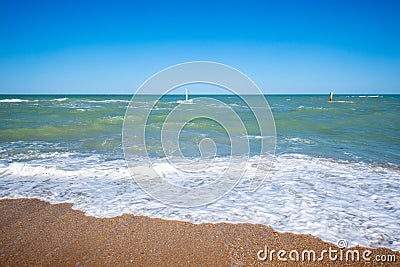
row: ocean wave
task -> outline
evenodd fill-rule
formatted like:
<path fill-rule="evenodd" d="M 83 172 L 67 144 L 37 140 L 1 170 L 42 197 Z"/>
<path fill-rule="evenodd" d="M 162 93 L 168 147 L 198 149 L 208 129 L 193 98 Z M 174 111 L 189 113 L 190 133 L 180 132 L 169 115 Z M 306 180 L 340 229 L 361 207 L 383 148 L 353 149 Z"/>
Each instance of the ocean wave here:
<path fill-rule="evenodd" d="M 192 99 L 188 100 L 177 100 L 176 103 L 181 104 L 194 104 Z"/>
<path fill-rule="evenodd" d="M 244 138 L 253 139 L 260 139 L 273 138 L 273 136 L 269 136 L 253 135 L 247 135 L 243 137 L 246 137 Z"/>
<path fill-rule="evenodd" d="M 27 164 L 19 162 L 12 162 L 7 168 L 2 170 L 3 175 L 13 174 L 17 174 L 21 176 L 31 176 L 33 177 L 38 175 L 47 176 L 51 176 L 58 173 L 61 176 L 64 172 L 61 170 L 57 170 L 57 167 L 54 165 L 32 164 Z"/>
<path fill-rule="evenodd" d="M 118 122 L 122 123 L 124 119 L 124 117 L 122 116 L 109 116 L 101 118 L 100 117 L 99 121 L 109 123 L 120 123 Z"/>
<path fill-rule="evenodd" d="M 0 99 L 0 102 L 3 103 L 16 103 L 25 102 L 29 102 L 29 100 L 23 99 Z"/>
<path fill-rule="evenodd" d="M 329 108 L 319 107 L 307 107 L 300 105 L 302 106 L 298 106 L 297 109 L 300 110 L 304 109 L 307 110 L 325 110 Z"/>
<path fill-rule="evenodd" d="M 89 100 L 85 102 L 94 103 L 117 103 L 119 102 L 124 103 L 128 103 L 131 101 L 129 100 L 113 99 L 109 99 L 105 100 Z"/>
<path fill-rule="evenodd" d="M 8 154 L 5 150 L 0 152 L 0 153 L 3 152 L 3 155 L 7 155 L 7 158 L 10 160 L 28 161 L 37 160 L 50 159 L 53 161 L 57 159 L 67 160 L 64 158 L 67 158 L 75 154 L 71 152 L 60 152 L 56 151 L 50 152 L 52 151 L 46 152 L 41 151 L 38 149 L 23 149 L 25 150 L 17 151 L 13 151 L 12 153 Z"/>
<path fill-rule="evenodd" d="M 384 96 L 376 95 L 361 95 L 357 97 L 361 98 L 381 98 Z"/>
<path fill-rule="evenodd" d="M 81 159 L 65 158 L 64 161 L 73 160 L 77 165 L 69 170 L 54 164 L 34 164 L 17 162 L 0 166 L 0 198 L 36 197 L 53 203 L 66 202 L 74 202 L 74 208 L 98 217 L 112 217 L 124 213 L 190 221 L 194 223 L 227 221 L 232 222 L 248 222 L 269 225 L 280 231 L 288 231 L 305 234 L 309 233 L 331 242 L 344 237 L 349 240 L 350 245 L 359 245 L 375 247 L 385 246 L 396 250 L 400 249 L 400 229 L 397 224 L 400 219 L 400 180 L 400 171 L 398 166 L 386 166 L 308 156 L 303 154 L 281 154 L 276 156 L 269 176 L 260 188 L 254 193 L 247 192 L 250 181 L 246 174 L 232 192 L 219 200 L 206 206 L 188 209 L 167 206 L 154 199 L 139 188 L 130 175 L 123 160 L 103 161 L 96 159 Z M 231 159 L 222 157 L 216 159 L 210 172 L 201 172 L 191 177 L 186 173 L 181 173 L 167 161 L 160 159 L 154 161 L 154 167 L 172 183 L 187 186 L 200 186 L 217 179 Z M 258 159 L 254 157 L 250 159 L 249 174 Z M 260 168 L 266 167 L 261 163 Z M 141 164 L 138 158 L 137 165 Z"/>
<path fill-rule="evenodd" d="M 331 102 L 340 103 L 355 103 L 353 101 L 341 100 L 336 100 Z"/>
<path fill-rule="evenodd" d="M 55 101 L 60 102 L 68 100 L 68 98 L 54 98 L 56 99 L 52 99 L 51 101 Z"/>
<path fill-rule="evenodd" d="M 293 138 L 286 138 L 286 141 L 288 141 L 292 143 L 308 144 L 313 144 L 314 142 L 312 140 L 304 138 L 295 137 Z"/>
<path fill-rule="evenodd" d="M 10 99 L 0 99 L 0 102 L 5 103 L 16 103 L 39 102 L 48 102 L 46 101 L 55 102 L 61 102 L 69 100 L 67 99 L 69 98 L 64 98 L 46 99 L 23 99 L 14 98 Z"/>

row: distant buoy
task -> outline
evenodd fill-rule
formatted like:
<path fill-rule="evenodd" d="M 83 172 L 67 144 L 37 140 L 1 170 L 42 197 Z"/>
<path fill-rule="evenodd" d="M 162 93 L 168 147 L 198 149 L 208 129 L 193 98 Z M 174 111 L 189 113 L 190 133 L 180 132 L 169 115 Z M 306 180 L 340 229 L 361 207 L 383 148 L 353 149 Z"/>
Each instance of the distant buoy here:
<path fill-rule="evenodd" d="M 329 102 L 332 102 L 333 100 L 333 93 L 331 90 L 330 95 Z"/>
<path fill-rule="evenodd" d="M 189 99 L 188 98 L 188 91 L 187 87 L 185 91 L 186 93 L 186 98 L 185 99 L 187 103 Z"/>

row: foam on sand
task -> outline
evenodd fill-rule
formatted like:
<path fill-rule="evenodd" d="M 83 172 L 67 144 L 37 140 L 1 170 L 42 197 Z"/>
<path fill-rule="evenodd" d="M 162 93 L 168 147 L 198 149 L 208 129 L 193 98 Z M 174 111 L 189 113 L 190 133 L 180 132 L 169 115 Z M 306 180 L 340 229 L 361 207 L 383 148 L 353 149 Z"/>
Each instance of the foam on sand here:
<path fill-rule="evenodd" d="M 288 231 L 296 233 L 309 233 L 331 242 L 344 238 L 348 240 L 350 245 L 361 245 L 371 247 L 383 246 L 400 251 L 400 178 L 400 171 L 397 167 L 389 165 L 375 165 L 306 156 L 301 154 L 283 154 L 276 157 L 270 176 L 256 192 L 252 193 L 247 192 L 250 181 L 245 176 L 235 188 L 220 200 L 206 206 L 188 209 L 167 206 L 150 197 L 137 186 L 131 177 L 122 160 L 108 161 L 97 165 L 95 159 L 89 159 L 85 165 L 81 159 L 75 161 L 82 167 L 70 170 L 55 166 L 20 163 L 5 164 L 0 167 L 1 198 L 14 198 L 35 197 L 55 203 L 72 202 L 75 208 L 97 217 L 112 217 L 126 213 L 161 218 L 188 221 L 195 223 L 210 222 L 248 222 L 269 225 L 280 231 Z M 227 159 L 221 158 L 216 161 L 212 172 L 198 174 L 190 178 L 187 173 L 178 172 L 174 167 L 161 160 L 153 164 L 163 176 L 171 178 L 171 182 L 183 186 L 200 186 L 213 180 L 223 171 Z M 62 159 L 68 161 L 73 156 Z"/>

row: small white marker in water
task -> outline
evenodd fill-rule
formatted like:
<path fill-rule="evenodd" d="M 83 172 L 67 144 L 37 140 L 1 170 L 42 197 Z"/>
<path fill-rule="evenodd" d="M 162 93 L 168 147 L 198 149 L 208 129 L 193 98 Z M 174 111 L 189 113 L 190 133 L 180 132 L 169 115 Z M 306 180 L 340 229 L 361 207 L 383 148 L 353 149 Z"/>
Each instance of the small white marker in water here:
<path fill-rule="evenodd" d="M 186 103 L 188 100 L 188 89 L 187 88 L 185 89 L 186 93 Z"/>

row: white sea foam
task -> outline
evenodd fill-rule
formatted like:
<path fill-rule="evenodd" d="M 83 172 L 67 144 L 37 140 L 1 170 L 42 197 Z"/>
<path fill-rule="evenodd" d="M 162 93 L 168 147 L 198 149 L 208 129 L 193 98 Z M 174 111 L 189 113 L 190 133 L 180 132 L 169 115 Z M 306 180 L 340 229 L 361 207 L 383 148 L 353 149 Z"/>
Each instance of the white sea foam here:
<path fill-rule="evenodd" d="M 319 107 L 310 107 L 298 106 L 297 109 L 301 109 L 314 110 L 324 110 L 329 108 Z"/>
<path fill-rule="evenodd" d="M 64 160 L 64 159 L 69 157 L 73 155 L 73 153 L 67 152 L 59 152 L 55 151 L 51 152 L 42 152 L 38 150 L 30 149 L 26 150 L 24 150 L 19 153 L 15 153 L 8 158 L 10 160 L 21 160 L 25 161 L 30 160 L 38 160 L 49 159 L 53 161 L 55 161 L 58 159 Z M 14 162 L 11 164 L 21 164 L 18 162 Z M 36 163 L 39 164 L 41 163 Z"/>
<path fill-rule="evenodd" d="M 255 135 L 246 135 L 242 137 L 245 137 L 243 138 L 254 139 L 262 139 L 271 138 L 271 136 L 267 136 Z"/>
<path fill-rule="evenodd" d="M 314 142 L 312 140 L 304 138 L 295 137 L 293 138 L 287 138 L 286 140 L 292 143 L 308 144 L 313 144 Z"/>
<path fill-rule="evenodd" d="M 362 98 L 379 98 L 383 96 L 375 95 L 362 95 L 357 97 Z"/>
<path fill-rule="evenodd" d="M 123 213 L 189 221 L 194 223 L 209 222 L 248 222 L 269 225 L 278 230 L 299 233 L 309 233 L 331 242 L 344 238 L 348 240 L 350 245 L 360 245 L 372 247 L 384 246 L 400 251 L 400 171 L 398 167 L 389 165 L 374 165 L 307 156 L 300 154 L 284 154 L 276 156 L 270 175 L 260 188 L 254 193 L 247 192 L 250 181 L 245 176 L 231 192 L 219 200 L 206 206 L 188 209 L 171 207 L 158 202 L 141 190 L 130 176 L 123 160 L 116 160 L 99 163 L 98 158 L 76 159 L 71 155 L 63 158 L 63 162 L 70 160 L 75 167 L 68 169 L 56 164 L 43 165 L 17 162 L 6 165 L 0 165 L 0 198 L 36 197 L 53 203 L 72 202 L 75 208 L 98 217 L 113 217 Z M 175 168 L 161 160 L 154 162 L 155 168 L 174 183 L 182 183 L 182 186 L 198 186 L 214 179 L 224 170 L 228 158 L 217 158 L 213 168 L 206 176 L 204 172 L 188 180 L 187 174 L 180 174 Z M 249 167 L 251 172 L 252 162 L 256 162 L 258 158 L 251 158 Z"/>
<path fill-rule="evenodd" d="M 29 100 L 21 99 L 0 99 L 0 102 L 3 103 L 16 103 L 25 102 L 29 102 Z"/>
<path fill-rule="evenodd" d="M 234 107 L 242 107 L 240 108 L 247 107 L 239 104 L 231 103 L 230 102 L 229 106 Z"/>
<path fill-rule="evenodd" d="M 177 100 L 176 103 L 181 104 L 194 104 L 192 99 L 188 99 L 190 100 Z"/>
<path fill-rule="evenodd" d="M 65 101 L 69 98 L 57 98 L 52 100 L 52 101 L 63 102 L 61 101 Z"/>
<path fill-rule="evenodd" d="M 114 99 L 107 99 L 105 100 L 89 100 L 86 102 L 93 103 L 119 103 L 117 102 L 125 103 L 129 103 L 130 101 L 130 100 Z"/>
<path fill-rule="evenodd" d="M 355 103 L 353 101 L 341 100 L 336 100 L 331 102 L 342 103 Z"/>

